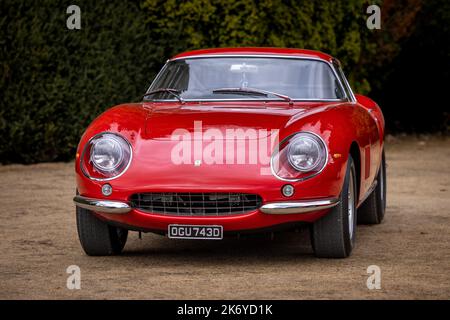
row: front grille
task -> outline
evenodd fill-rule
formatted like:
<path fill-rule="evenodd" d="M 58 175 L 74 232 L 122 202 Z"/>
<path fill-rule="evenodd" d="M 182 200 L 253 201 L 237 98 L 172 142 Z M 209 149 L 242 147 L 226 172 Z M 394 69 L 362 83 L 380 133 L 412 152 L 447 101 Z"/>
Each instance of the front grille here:
<path fill-rule="evenodd" d="M 130 199 L 133 207 L 142 211 L 169 215 L 186 216 L 223 216 L 239 214 L 243 214 L 255 210 L 261 206 L 262 200 L 260 196 L 254 194 L 232 193 L 168 193 L 145 193 L 133 194 Z"/>

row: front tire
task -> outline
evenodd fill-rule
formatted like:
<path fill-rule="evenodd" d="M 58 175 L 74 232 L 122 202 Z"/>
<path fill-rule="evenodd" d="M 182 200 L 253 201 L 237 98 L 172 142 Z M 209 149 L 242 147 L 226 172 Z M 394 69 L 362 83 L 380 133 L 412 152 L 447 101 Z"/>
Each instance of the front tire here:
<path fill-rule="evenodd" d="M 312 244 L 315 255 L 322 258 L 344 258 L 349 256 L 355 244 L 356 220 L 356 203 L 357 187 L 355 169 L 352 157 L 349 155 L 344 183 L 339 200 L 339 204 L 332 209 L 329 213 L 318 220 L 312 225 L 311 236 Z"/>
<path fill-rule="evenodd" d="M 382 159 L 379 171 L 377 177 L 377 184 L 375 188 L 372 192 L 364 202 L 358 209 L 358 223 L 363 224 L 380 224 L 384 218 L 386 206 L 386 168 L 384 150 L 382 154 Z"/>
<path fill-rule="evenodd" d="M 128 230 L 122 228 L 110 226 L 105 222 L 96 217 L 92 211 L 82 208 L 76 207 L 76 215 L 78 236 L 82 247 L 86 254 L 92 256 L 103 256 L 119 254 L 123 249 L 127 240 Z"/>

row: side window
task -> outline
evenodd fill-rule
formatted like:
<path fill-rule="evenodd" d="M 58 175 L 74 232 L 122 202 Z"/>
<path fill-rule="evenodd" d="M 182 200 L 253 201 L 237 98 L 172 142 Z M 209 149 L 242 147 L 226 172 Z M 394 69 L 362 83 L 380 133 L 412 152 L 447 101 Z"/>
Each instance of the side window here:
<path fill-rule="evenodd" d="M 354 98 L 348 82 L 341 68 L 337 62 L 333 62 L 333 65 L 335 69 L 341 83 L 344 89 L 346 95 L 351 102 Z"/>
<path fill-rule="evenodd" d="M 337 98 L 342 100 L 343 99 L 345 98 L 345 93 L 344 93 L 342 88 L 337 78 L 336 77 L 334 81 L 335 89 L 335 94 Z"/>

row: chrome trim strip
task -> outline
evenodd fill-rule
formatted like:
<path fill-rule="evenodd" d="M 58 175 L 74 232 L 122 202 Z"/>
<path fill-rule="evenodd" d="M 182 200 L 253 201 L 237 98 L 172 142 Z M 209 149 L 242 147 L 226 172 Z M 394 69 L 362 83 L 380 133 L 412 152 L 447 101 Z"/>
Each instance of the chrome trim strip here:
<path fill-rule="evenodd" d="M 339 198 L 329 198 L 327 199 L 322 199 L 312 200 L 281 202 L 268 203 L 260 207 L 260 211 L 266 214 L 294 214 L 305 213 L 331 208 L 339 204 Z"/>
<path fill-rule="evenodd" d="M 128 203 L 120 201 L 108 200 L 88 198 L 78 195 L 73 198 L 73 200 L 76 206 L 89 210 L 97 212 L 116 214 L 124 214 L 130 212 L 132 208 Z"/>
<path fill-rule="evenodd" d="M 351 101 L 354 103 L 358 102 L 357 101 L 357 100 L 353 91 L 349 83 L 347 78 L 341 68 L 342 75 L 343 73 L 343 78 L 345 83 L 348 88 L 351 95 Z"/>
<path fill-rule="evenodd" d="M 222 58 L 226 57 L 259 58 L 273 58 L 290 59 L 309 60 L 320 61 L 326 63 L 331 69 L 340 86 L 342 91 L 345 95 L 345 99 L 338 99 L 334 100 L 326 99 L 291 99 L 294 101 L 341 101 L 354 102 L 352 97 L 348 97 L 344 89 L 344 85 L 341 80 L 331 62 L 327 60 L 315 57 L 301 56 L 282 55 L 264 54 L 238 54 L 209 54 L 197 55 L 185 57 L 181 57 L 173 59 L 169 59 L 160 71 L 152 82 L 146 93 L 151 91 L 153 86 L 156 81 L 160 76 L 162 72 L 171 61 L 182 60 L 205 58 Z M 229 100 L 231 99 L 223 99 L 213 100 L 185 99 L 185 101 L 238 101 L 243 99 Z M 164 100 L 157 100 L 160 101 L 173 101 L 176 99 L 166 99 Z M 258 102 L 265 99 L 259 99 Z"/>
<path fill-rule="evenodd" d="M 338 59 L 333 58 L 331 64 L 335 72 L 335 75 L 338 75 L 338 79 L 340 83 L 346 87 L 350 93 L 350 102 L 356 103 L 357 101 L 355 96 L 346 76 L 345 75 L 342 69 L 341 64 Z M 345 83 L 342 83 L 341 79 L 343 79 Z"/>

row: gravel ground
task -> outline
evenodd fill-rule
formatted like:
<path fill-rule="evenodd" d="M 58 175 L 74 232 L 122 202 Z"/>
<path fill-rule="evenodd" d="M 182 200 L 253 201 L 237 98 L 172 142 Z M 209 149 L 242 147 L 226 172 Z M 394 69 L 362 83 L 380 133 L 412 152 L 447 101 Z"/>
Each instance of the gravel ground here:
<path fill-rule="evenodd" d="M 389 137 L 387 145 L 388 204 L 385 222 L 376 226 L 358 226 L 356 248 L 350 258 L 339 260 L 318 259 L 313 256 L 310 247 L 308 232 L 277 234 L 273 240 L 267 237 L 247 239 L 227 239 L 221 242 L 170 240 L 159 235 L 145 234 L 140 241 L 136 232 L 131 233 L 123 255 L 114 257 L 89 257 L 84 254 L 78 242 L 72 198 L 75 191 L 73 163 L 55 163 L 26 166 L 20 165 L 0 166 L 0 227 L 2 240 L 0 246 L 0 299 L 276 299 L 367 299 L 450 299 L 450 138 L 427 137 L 417 138 L 404 137 L 398 138 Z M 66 286 L 66 267 L 77 264 L 81 269 L 81 290 L 69 290 Z M 381 267 L 381 290 L 369 290 L 366 285 L 367 269 L 371 264 Z"/>

